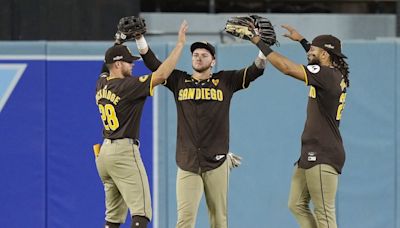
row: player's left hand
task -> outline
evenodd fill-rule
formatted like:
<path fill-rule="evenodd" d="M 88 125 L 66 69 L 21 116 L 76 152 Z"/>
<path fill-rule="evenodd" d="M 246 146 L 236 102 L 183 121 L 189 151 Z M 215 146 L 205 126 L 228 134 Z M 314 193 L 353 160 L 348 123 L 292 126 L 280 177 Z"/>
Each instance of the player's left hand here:
<path fill-rule="evenodd" d="M 234 36 L 238 37 L 242 39 L 250 40 L 254 43 L 260 39 L 268 45 L 271 46 L 278 43 L 276 39 L 276 36 L 274 28 L 272 24 L 268 18 L 263 17 L 256 15 L 249 15 L 251 16 L 234 17 L 230 18 L 227 22 L 225 27 L 225 31 L 230 34 Z"/>
<path fill-rule="evenodd" d="M 125 42 L 130 40 L 134 40 L 136 38 L 141 38 L 139 37 L 146 33 L 147 29 L 144 18 L 133 16 L 127 16 L 129 17 L 124 17 L 120 19 L 118 24 L 117 27 L 117 31 L 114 38 L 115 38 L 115 43 L 117 44 L 121 44 Z"/>
<path fill-rule="evenodd" d="M 300 41 L 305 38 L 299 33 L 299 32 L 289 25 L 287 24 L 282 25 L 280 26 L 288 31 L 288 33 L 285 33 L 283 36 L 288 38 L 294 41 Z"/>

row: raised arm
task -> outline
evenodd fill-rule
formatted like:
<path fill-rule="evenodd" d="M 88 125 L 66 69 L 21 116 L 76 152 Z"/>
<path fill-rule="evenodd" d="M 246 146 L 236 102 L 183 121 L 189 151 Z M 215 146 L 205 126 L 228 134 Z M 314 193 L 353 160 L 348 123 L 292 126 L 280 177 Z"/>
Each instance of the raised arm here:
<path fill-rule="evenodd" d="M 251 42 L 255 44 L 266 57 L 269 62 L 276 68 L 283 73 L 290 76 L 302 81 L 305 81 L 305 71 L 302 65 L 294 62 L 290 60 L 284 56 L 279 54 L 280 53 L 275 52 L 266 44 L 261 40 L 259 36 L 253 36 L 255 37 L 251 38 Z"/>
<path fill-rule="evenodd" d="M 253 81 L 264 73 L 264 69 L 265 69 L 267 63 L 267 59 L 261 51 L 259 51 L 259 53 L 255 60 L 253 64 L 246 68 L 245 69 L 244 74 L 245 72 L 245 81 L 243 85 L 245 85 L 244 88 L 246 88 L 247 87 L 249 82 Z"/>
<path fill-rule="evenodd" d="M 259 69 L 264 69 L 266 68 L 267 60 L 267 59 L 264 54 L 260 51 L 254 62 L 255 66 Z"/>
<path fill-rule="evenodd" d="M 183 48 L 186 42 L 186 32 L 188 28 L 188 23 L 184 20 L 181 25 L 178 34 L 178 39 L 175 47 L 164 62 L 159 66 L 157 70 L 153 72 L 152 81 L 152 85 L 153 87 L 165 81 L 170 75 L 175 68 L 181 54 Z"/>
<path fill-rule="evenodd" d="M 249 40 L 253 43 L 259 48 L 262 53 L 271 64 L 280 71 L 285 74 L 293 77 L 299 80 L 306 81 L 306 77 L 304 67 L 301 65 L 293 62 L 287 58 L 273 51 L 269 46 L 277 43 L 275 31 L 272 24 L 269 19 L 261 17 L 257 15 L 250 15 L 252 16 L 240 17 L 233 17 L 228 20 L 225 27 L 226 32 L 232 35 L 240 38 Z M 289 26 L 285 28 L 289 28 L 291 32 L 286 35 L 290 38 L 297 39 L 302 36 Z"/>
<path fill-rule="evenodd" d="M 158 59 L 149 47 L 143 35 L 142 35 L 135 38 L 138 49 L 141 56 L 147 68 L 151 70 L 153 72 L 157 70 L 160 66 L 162 62 Z"/>

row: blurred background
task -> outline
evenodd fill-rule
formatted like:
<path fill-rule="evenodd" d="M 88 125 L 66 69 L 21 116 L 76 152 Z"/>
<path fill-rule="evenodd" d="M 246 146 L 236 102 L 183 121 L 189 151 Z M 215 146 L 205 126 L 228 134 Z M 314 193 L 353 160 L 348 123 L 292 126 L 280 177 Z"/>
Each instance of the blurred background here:
<path fill-rule="evenodd" d="M 258 54 L 257 48 L 246 41 L 236 39 L 223 32 L 226 20 L 233 16 L 255 14 L 268 17 L 275 26 L 280 46 L 273 46 L 274 50 L 301 64 L 307 64 L 305 52 L 300 45 L 281 36 L 285 31 L 280 28 L 281 24 L 291 24 L 309 40 L 320 34 L 333 34 L 342 40 L 344 54 L 348 56 L 351 82 L 341 123 L 341 130 L 347 156 L 337 195 L 337 214 L 339 228 L 400 228 L 400 91 L 400 1 L 338 0 L 334 1 L 276 0 L 198 0 L 194 1 L 160 0 L 137 1 L 133 0 L 35 0 L 5 0 L 0 9 L 0 152 L 0 169 L 2 184 L 0 192 L 0 224 L 5 227 L 16 228 L 28 227 L 43 228 L 101 227 L 104 222 L 104 191 L 96 170 L 92 145 L 101 142 L 101 123 L 95 101 L 95 84 L 103 62 L 105 50 L 112 45 L 117 23 L 121 17 L 134 15 L 144 17 L 148 28 L 146 39 L 158 58 L 164 60 L 174 46 L 181 21 L 185 18 L 189 24 L 188 41 L 177 68 L 191 73 L 190 43 L 203 39 L 212 42 L 217 50 L 215 71 L 237 69 L 249 66 Z M 283 75 L 268 64 L 263 76 L 256 80 L 248 89 L 238 92 L 232 100 L 230 116 L 230 150 L 244 157 L 243 165 L 231 172 L 229 198 L 229 227 L 276 228 L 299 227 L 286 207 L 293 166 L 300 153 L 300 137 L 304 126 L 308 89 L 303 83 Z M 151 228 L 175 228 L 176 216 L 175 176 L 176 110 L 172 94 L 160 85 L 146 102 L 141 124 L 141 152 L 148 174 L 152 192 L 154 217 Z M 199 209 L 196 228 L 209 228 L 206 206 L 203 199 Z M 150 74 L 141 60 L 135 62 L 134 75 Z M 137 54 L 136 43 L 128 42 L 130 49 Z M 129 216 L 123 227 L 128 228 L 130 221 Z"/>

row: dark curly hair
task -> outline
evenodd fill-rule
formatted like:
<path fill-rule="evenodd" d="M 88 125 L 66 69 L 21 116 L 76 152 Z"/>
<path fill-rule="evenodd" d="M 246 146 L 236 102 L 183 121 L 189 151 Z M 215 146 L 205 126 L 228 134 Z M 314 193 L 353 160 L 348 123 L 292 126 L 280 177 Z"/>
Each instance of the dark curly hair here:
<path fill-rule="evenodd" d="M 333 54 L 333 55 L 330 56 L 332 57 L 331 59 L 334 67 L 338 69 L 342 74 L 344 78 L 345 82 L 348 88 L 350 86 L 349 77 L 349 68 L 348 64 L 345 60 L 344 58 L 338 56 Z"/>

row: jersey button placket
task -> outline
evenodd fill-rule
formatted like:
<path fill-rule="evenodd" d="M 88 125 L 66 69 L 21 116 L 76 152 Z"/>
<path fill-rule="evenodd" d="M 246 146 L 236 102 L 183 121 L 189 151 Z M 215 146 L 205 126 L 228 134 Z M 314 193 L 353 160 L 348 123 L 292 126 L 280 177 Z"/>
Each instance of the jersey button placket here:
<path fill-rule="evenodd" d="M 200 159 L 200 154 L 199 154 L 201 150 L 201 149 L 199 146 L 197 149 L 197 156 L 199 164 L 198 173 L 199 174 L 201 174 L 201 170 Z"/>

